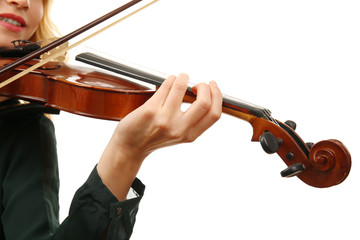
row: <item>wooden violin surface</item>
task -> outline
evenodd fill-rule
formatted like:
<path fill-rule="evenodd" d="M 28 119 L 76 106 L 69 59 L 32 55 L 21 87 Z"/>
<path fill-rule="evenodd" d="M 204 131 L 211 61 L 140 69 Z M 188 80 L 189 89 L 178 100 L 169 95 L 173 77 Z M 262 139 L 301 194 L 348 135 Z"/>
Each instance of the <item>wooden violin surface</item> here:
<path fill-rule="evenodd" d="M 92 69 L 80 67 L 74 67 L 64 63 L 48 63 L 40 69 L 37 69 L 31 73 L 0 89 L 0 94 L 4 96 L 15 97 L 43 103 L 48 106 L 80 115 L 109 120 L 119 120 L 125 116 L 130 112 L 143 104 L 155 92 L 143 86 L 116 76 L 111 75 L 96 71 Z M 0 65 L 6 65 L 14 59 L 1 59 Z M 11 74 L 11 72 L 1 75 L 0 81 L 7 79 Z M 23 65 L 12 71 L 13 74 L 27 68 Z M 27 64 L 31 65 L 37 60 L 32 60 Z"/>

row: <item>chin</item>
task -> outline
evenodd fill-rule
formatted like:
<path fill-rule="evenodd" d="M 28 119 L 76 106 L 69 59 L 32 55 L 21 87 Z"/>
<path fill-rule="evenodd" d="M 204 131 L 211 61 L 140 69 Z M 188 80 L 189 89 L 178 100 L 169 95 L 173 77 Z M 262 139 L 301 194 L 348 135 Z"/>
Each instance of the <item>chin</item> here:
<path fill-rule="evenodd" d="M 1 35 L 0 37 L 0 47 L 11 47 L 14 45 L 10 42 L 16 39 L 3 38 Z"/>
<path fill-rule="evenodd" d="M 16 35 L 18 34 L 14 34 L 4 33 L 4 32 L 0 30 L 0 47 L 11 47 L 14 45 L 11 42 L 11 41 L 21 39 L 23 39 L 22 36 Z"/>

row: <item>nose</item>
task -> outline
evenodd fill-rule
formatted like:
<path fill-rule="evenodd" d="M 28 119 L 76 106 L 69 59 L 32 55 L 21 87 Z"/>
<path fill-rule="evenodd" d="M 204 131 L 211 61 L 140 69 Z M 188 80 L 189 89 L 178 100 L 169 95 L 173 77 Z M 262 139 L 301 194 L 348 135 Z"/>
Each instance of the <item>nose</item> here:
<path fill-rule="evenodd" d="M 7 0 L 7 3 L 11 5 L 15 6 L 19 8 L 28 8 L 30 5 L 30 0 Z"/>

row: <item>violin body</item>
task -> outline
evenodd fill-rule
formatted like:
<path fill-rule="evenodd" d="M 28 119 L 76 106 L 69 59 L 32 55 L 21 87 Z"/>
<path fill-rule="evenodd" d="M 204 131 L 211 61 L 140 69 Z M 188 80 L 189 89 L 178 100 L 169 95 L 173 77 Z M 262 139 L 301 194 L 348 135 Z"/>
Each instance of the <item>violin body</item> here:
<path fill-rule="evenodd" d="M 143 86 L 116 76 L 102 73 L 89 68 L 73 66 L 60 62 L 50 62 L 26 75 L 14 82 L 0 89 L 0 95 L 4 96 L 20 98 L 25 100 L 38 102 L 50 107 L 76 114 L 96 118 L 110 120 L 119 120 L 135 109 L 140 106 L 153 95 L 154 91 Z M 11 71 L 0 76 L 0 82 L 38 62 L 38 60 L 32 60 L 25 65 L 22 65 Z M 16 60 L 15 58 L 0 58 L 0 68 Z"/>

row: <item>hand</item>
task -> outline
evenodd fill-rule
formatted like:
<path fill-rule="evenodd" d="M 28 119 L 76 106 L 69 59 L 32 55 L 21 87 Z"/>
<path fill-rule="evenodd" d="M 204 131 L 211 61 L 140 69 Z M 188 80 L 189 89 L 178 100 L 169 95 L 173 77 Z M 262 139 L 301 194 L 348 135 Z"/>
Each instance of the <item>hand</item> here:
<path fill-rule="evenodd" d="M 189 77 L 185 74 L 180 74 L 178 77 L 170 76 L 147 102 L 120 121 L 99 163 L 98 168 L 99 174 L 105 184 L 103 172 L 108 176 L 116 177 L 119 173 L 114 174 L 116 170 L 125 171 L 129 174 L 131 172 L 134 178 L 143 160 L 152 152 L 157 149 L 181 143 L 192 142 L 211 126 L 220 118 L 222 110 L 222 95 L 215 82 L 212 82 L 208 85 L 204 83 L 199 84 L 192 89 L 197 96 L 196 99 L 186 111 L 181 111 L 181 105 L 188 86 L 188 81 Z"/>
<path fill-rule="evenodd" d="M 134 160 L 142 160 L 153 151 L 160 148 L 186 142 L 192 142 L 219 119 L 221 114 L 222 96 L 215 83 L 211 83 L 210 85 L 202 84 L 197 85 L 193 90 L 197 95 L 196 101 L 183 113 L 180 108 L 188 85 L 188 76 L 184 74 L 180 74 L 178 78 L 171 76 L 165 81 L 152 98 L 148 100 L 145 104 L 131 113 L 119 123 L 115 132 L 114 139 L 122 153 Z"/>

